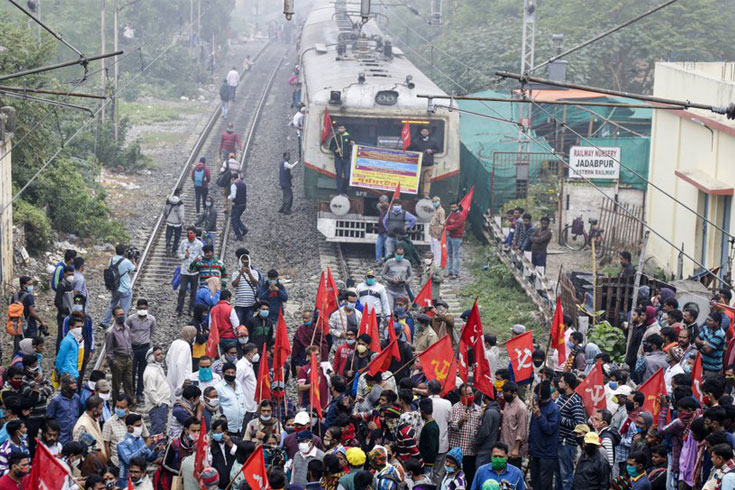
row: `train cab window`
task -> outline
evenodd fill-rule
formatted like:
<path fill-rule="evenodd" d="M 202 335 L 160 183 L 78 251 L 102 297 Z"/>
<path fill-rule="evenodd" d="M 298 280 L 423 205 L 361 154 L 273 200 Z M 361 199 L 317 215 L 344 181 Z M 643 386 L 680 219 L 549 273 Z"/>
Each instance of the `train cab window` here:
<path fill-rule="evenodd" d="M 430 136 L 440 146 L 439 154 L 444 153 L 444 136 L 445 124 L 444 120 L 397 119 L 379 118 L 334 117 L 335 126 L 343 123 L 352 137 L 358 144 L 386 148 L 398 149 L 402 148 L 401 132 L 406 122 L 410 124 L 412 136 L 412 140 L 419 138 L 420 129 L 428 126 L 430 130 Z M 327 140 L 325 147 L 329 144 Z"/>

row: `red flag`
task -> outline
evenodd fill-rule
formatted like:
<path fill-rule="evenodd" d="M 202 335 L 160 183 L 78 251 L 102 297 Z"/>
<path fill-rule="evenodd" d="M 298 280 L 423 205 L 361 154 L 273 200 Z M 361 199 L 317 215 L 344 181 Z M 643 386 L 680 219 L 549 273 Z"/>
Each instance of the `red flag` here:
<path fill-rule="evenodd" d="M 319 387 L 320 383 L 320 375 L 319 371 L 320 369 L 319 364 L 316 359 L 316 355 L 312 353 L 310 364 L 310 374 L 309 372 L 310 380 L 310 403 L 312 410 L 316 410 L 319 418 L 323 418 Z"/>
<path fill-rule="evenodd" d="M 255 394 L 255 398 L 258 402 L 258 404 L 265 399 L 266 400 L 271 398 L 271 384 L 269 374 L 266 343 L 264 343 L 263 346 L 259 364 L 258 376 Z M 274 370 L 276 366 L 274 363 Z"/>
<path fill-rule="evenodd" d="M 370 361 L 367 367 L 367 373 L 374 377 L 377 372 L 384 372 L 389 369 L 391 361 L 393 348 L 397 345 L 397 341 L 393 340 L 376 356 Z"/>
<path fill-rule="evenodd" d="M 441 253 L 441 257 L 440 264 L 441 268 L 445 269 L 448 264 L 448 254 L 446 240 L 446 229 L 444 229 L 442 233 L 440 241 Z"/>
<path fill-rule="evenodd" d="M 201 419 L 201 426 L 198 438 L 196 442 L 196 448 L 193 477 L 198 480 L 207 463 L 207 450 L 208 446 L 206 422 L 203 416 Z"/>
<path fill-rule="evenodd" d="M 282 368 L 291 352 L 291 351 L 287 329 L 283 315 L 283 311 L 279 309 L 279 315 L 276 329 L 274 349 L 273 365 L 274 371 L 274 382 L 284 382 Z"/>
<path fill-rule="evenodd" d="M 323 145 L 332 133 L 333 131 L 333 127 L 331 117 L 327 108 L 325 111 L 323 118 L 323 122 L 321 136 L 321 144 Z"/>
<path fill-rule="evenodd" d="M 458 372 L 461 379 L 466 383 L 468 382 L 469 374 L 469 363 L 468 348 L 463 339 L 460 339 L 459 345 Z"/>
<path fill-rule="evenodd" d="M 271 489 L 266 471 L 263 447 L 262 445 L 258 445 L 255 451 L 250 456 L 240 470 L 252 490 L 269 490 Z"/>
<path fill-rule="evenodd" d="M 27 481 L 23 488 L 34 489 L 59 489 L 64 487 L 67 474 L 67 470 L 59 460 L 43 445 L 39 439 L 36 439 L 37 444 L 29 476 Z"/>
<path fill-rule="evenodd" d="M 700 352 L 697 352 L 697 356 L 695 362 L 692 372 L 692 392 L 694 397 L 702 404 L 703 393 L 701 387 L 703 380 L 703 370 Z"/>
<path fill-rule="evenodd" d="M 475 339 L 473 346 L 473 353 L 475 361 L 474 380 L 475 387 L 484 394 L 493 399 L 495 399 L 495 394 L 491 370 L 489 363 L 485 355 L 484 343 L 484 339 L 482 335 L 478 335 Z"/>
<path fill-rule="evenodd" d="M 579 384 L 575 391 L 582 399 L 588 415 L 591 416 L 598 409 L 605 409 L 607 405 L 605 391 L 601 362 L 599 360 L 591 371 L 587 375 L 583 381 Z"/>
<path fill-rule="evenodd" d="M 401 186 L 399 181 L 394 191 L 391 201 L 392 202 L 400 199 L 400 193 Z"/>
<path fill-rule="evenodd" d="M 218 346 L 220 342 L 219 331 L 216 319 L 216 316 L 210 314 L 210 322 L 209 333 L 206 345 L 206 355 L 212 359 L 216 359 L 218 356 Z"/>
<path fill-rule="evenodd" d="M 420 308 L 433 306 L 433 298 L 431 282 L 432 278 L 432 273 L 430 275 L 426 282 L 414 300 L 414 303 L 418 305 Z"/>
<path fill-rule="evenodd" d="M 557 296 L 553 320 L 551 330 L 551 347 L 557 350 L 559 365 L 563 365 L 566 360 L 565 329 L 563 317 L 563 310 L 560 296 Z"/>
<path fill-rule="evenodd" d="M 371 338 L 370 350 L 375 353 L 380 352 L 381 348 L 380 343 L 380 336 L 378 326 L 377 317 L 374 309 L 370 312 L 370 316 L 368 324 L 368 333 Z"/>
<path fill-rule="evenodd" d="M 475 300 L 469 316 L 461 334 L 461 339 L 469 346 L 474 346 L 477 339 L 483 337 L 483 328 L 476 298 Z"/>
<path fill-rule="evenodd" d="M 534 348 L 533 343 L 532 332 L 527 332 L 506 342 L 506 346 L 509 358 L 510 358 L 516 382 L 520 382 L 529 379 L 533 374 L 533 368 L 532 357 Z"/>
<path fill-rule="evenodd" d="M 130 490 L 134 490 L 134 487 L 131 479 L 128 475 L 128 482 L 127 489 Z"/>
<path fill-rule="evenodd" d="M 363 334 L 367 334 L 369 332 L 370 310 L 367 304 L 363 310 L 361 320 L 358 329 L 358 336 Z"/>
<path fill-rule="evenodd" d="M 474 185 L 468 193 L 459 203 L 461 210 L 460 212 L 464 217 L 466 219 L 471 207 L 474 191 Z"/>
<path fill-rule="evenodd" d="M 409 122 L 407 121 L 404 125 L 401 132 L 402 146 L 402 150 L 405 152 L 411 144 L 411 131 Z"/>
<path fill-rule="evenodd" d="M 639 386 L 638 390 L 644 394 L 645 399 L 642 410 L 650 412 L 656 421 L 660 410 L 659 395 L 666 394 L 665 382 L 663 370 L 661 367 L 658 371 L 641 385 Z"/>
<path fill-rule="evenodd" d="M 426 378 L 430 381 L 437 380 L 444 385 L 442 396 L 452 390 L 456 387 L 456 361 L 451 341 L 449 335 L 445 336 L 418 355 Z"/>
<path fill-rule="evenodd" d="M 330 268 L 328 266 L 327 271 L 327 275 L 325 287 L 326 291 L 327 309 L 328 315 L 330 315 L 339 308 L 338 293 L 338 289 Z"/>
<path fill-rule="evenodd" d="M 388 327 L 389 332 L 389 346 L 392 346 L 392 357 L 397 361 L 401 361 L 400 350 L 397 341 L 397 339 L 393 317 L 391 316 Z"/>

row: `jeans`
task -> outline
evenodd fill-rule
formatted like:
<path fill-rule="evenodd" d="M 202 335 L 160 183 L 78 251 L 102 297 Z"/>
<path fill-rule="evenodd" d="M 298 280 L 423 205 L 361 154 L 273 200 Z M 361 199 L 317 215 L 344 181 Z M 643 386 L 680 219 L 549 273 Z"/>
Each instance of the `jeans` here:
<path fill-rule="evenodd" d="M 181 274 L 181 281 L 179 287 L 177 307 L 176 312 L 182 314 L 188 287 L 189 290 L 190 301 L 189 304 L 189 311 L 192 312 L 195 302 L 196 294 L 199 283 L 199 274 Z"/>
<path fill-rule="evenodd" d="M 460 265 L 460 251 L 462 240 L 462 238 L 455 238 L 447 237 L 448 268 L 449 274 L 459 275 Z"/>
<path fill-rule="evenodd" d="M 250 318 L 252 318 L 254 313 L 257 306 L 253 305 L 254 306 L 247 307 L 239 306 L 235 306 L 235 311 L 240 321 L 240 325 L 245 325 Z"/>
<path fill-rule="evenodd" d="M 384 233 L 378 234 L 378 235 L 378 237 L 375 246 L 376 262 L 380 262 L 383 260 L 386 247 L 386 243 L 387 235 Z"/>
<path fill-rule="evenodd" d="M 227 119 L 229 110 L 230 102 L 229 100 L 222 100 L 221 103 L 221 114 L 223 118 Z"/>
<path fill-rule="evenodd" d="M 229 101 L 231 102 L 234 101 L 235 96 L 236 94 L 236 90 L 237 86 L 233 86 L 229 85 L 228 86 L 230 90 L 230 97 Z"/>
<path fill-rule="evenodd" d="M 173 254 L 177 252 L 182 230 L 182 226 L 173 226 L 166 224 L 166 230 L 165 237 L 166 249 L 172 251 Z M 169 246 L 172 245 L 172 247 Z"/>
<path fill-rule="evenodd" d="M 282 188 L 283 198 L 282 206 L 280 211 L 286 214 L 290 214 L 293 202 L 293 192 L 291 187 Z"/>
<path fill-rule="evenodd" d="M 385 256 L 386 260 L 392 257 L 397 247 L 399 238 L 395 237 L 391 237 L 386 235 L 385 250 Z"/>
<path fill-rule="evenodd" d="M 340 157 L 335 154 L 335 158 L 336 188 L 337 194 L 345 194 L 348 186 L 350 169 L 350 156 Z"/>
<path fill-rule="evenodd" d="M 133 400 L 135 400 L 135 396 L 133 388 L 133 361 L 131 357 L 116 355 L 110 364 L 110 368 L 112 373 L 112 394 L 113 402 L 115 402 L 120 391 L 121 383 L 125 393 Z"/>
<path fill-rule="evenodd" d="M 574 462 L 578 451 L 578 447 L 565 444 L 559 446 L 558 455 L 558 467 L 556 470 L 557 481 L 556 479 L 556 490 L 571 490 L 574 473 Z"/>
<path fill-rule="evenodd" d="M 200 201 L 202 206 L 208 195 L 208 187 L 202 186 L 194 186 L 195 196 L 195 205 L 196 213 L 199 214 L 200 210 Z"/>
<path fill-rule="evenodd" d="M 245 210 L 246 206 L 244 205 L 233 205 L 231 213 L 231 227 L 236 236 L 236 239 L 241 240 L 248 230 L 246 226 L 241 222 L 241 217 Z"/>
<path fill-rule="evenodd" d="M 110 325 L 112 318 L 112 311 L 119 304 L 123 309 L 127 318 L 128 312 L 131 306 L 132 300 L 132 292 L 130 291 L 124 293 L 117 291 L 112 293 L 111 301 L 102 319 L 101 323 L 105 328 Z"/>
<path fill-rule="evenodd" d="M 147 365 L 146 354 L 150 347 L 150 343 L 138 345 L 133 345 L 133 366 L 132 377 L 135 388 L 136 396 L 141 397 L 143 394 L 143 374 Z"/>
<path fill-rule="evenodd" d="M 169 408 L 167 404 L 163 404 L 159 406 L 151 408 L 149 412 L 150 422 L 150 434 L 154 435 L 159 434 L 166 434 L 166 427 L 168 419 L 168 414 Z"/>
<path fill-rule="evenodd" d="M 552 458 L 543 458 L 531 457 L 529 464 L 531 482 L 534 490 L 553 490 L 553 477 L 556 470 L 556 460 Z"/>

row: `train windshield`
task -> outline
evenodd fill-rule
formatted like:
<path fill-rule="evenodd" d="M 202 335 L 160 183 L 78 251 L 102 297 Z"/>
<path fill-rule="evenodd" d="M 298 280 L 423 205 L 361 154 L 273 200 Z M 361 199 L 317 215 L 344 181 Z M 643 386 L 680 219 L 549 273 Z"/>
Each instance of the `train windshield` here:
<path fill-rule="evenodd" d="M 410 124 L 412 140 L 418 139 L 421 128 L 428 127 L 430 131 L 430 136 L 439 146 L 439 153 L 444 153 L 444 135 L 445 125 L 443 120 L 370 118 L 346 117 L 334 117 L 335 129 L 337 124 L 344 124 L 352 137 L 358 144 L 385 148 L 398 149 L 402 148 L 401 132 L 406 122 Z"/>

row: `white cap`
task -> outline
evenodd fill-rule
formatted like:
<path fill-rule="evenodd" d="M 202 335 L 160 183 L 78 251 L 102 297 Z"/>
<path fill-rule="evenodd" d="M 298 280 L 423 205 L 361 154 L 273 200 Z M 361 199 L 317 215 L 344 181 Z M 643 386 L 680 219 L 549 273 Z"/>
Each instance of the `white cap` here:
<path fill-rule="evenodd" d="M 311 418 L 308 413 L 304 411 L 297 412 L 294 418 L 294 424 L 302 425 L 307 426 L 311 425 Z"/>
<path fill-rule="evenodd" d="M 615 396 L 620 395 L 629 396 L 632 392 L 633 391 L 631 387 L 627 385 L 619 385 L 611 394 Z"/>

